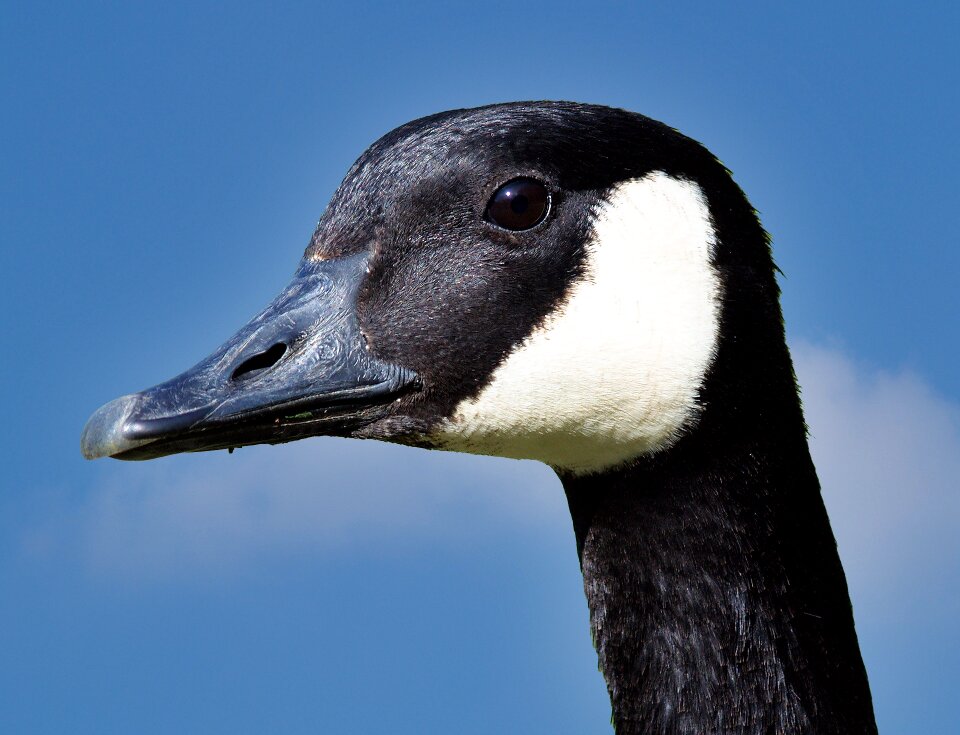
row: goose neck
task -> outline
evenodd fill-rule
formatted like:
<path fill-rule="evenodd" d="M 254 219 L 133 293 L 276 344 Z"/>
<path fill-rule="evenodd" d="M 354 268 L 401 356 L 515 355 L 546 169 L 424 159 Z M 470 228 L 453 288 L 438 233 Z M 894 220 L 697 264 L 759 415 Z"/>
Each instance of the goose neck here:
<path fill-rule="evenodd" d="M 639 463 L 627 469 L 585 477 L 562 477 L 574 523 L 594 639 L 611 698 L 616 733 L 816 733 L 828 735 L 876 733 L 869 688 L 856 637 L 847 586 L 804 437 L 784 437 L 735 442 L 678 445 L 670 456 Z"/>

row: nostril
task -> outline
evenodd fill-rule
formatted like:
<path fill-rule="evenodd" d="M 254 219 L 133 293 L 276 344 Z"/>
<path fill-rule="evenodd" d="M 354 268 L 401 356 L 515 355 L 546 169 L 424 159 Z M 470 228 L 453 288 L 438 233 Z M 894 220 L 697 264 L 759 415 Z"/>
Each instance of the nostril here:
<path fill-rule="evenodd" d="M 235 381 L 250 375 L 252 373 L 260 371 L 270 367 L 277 363 L 285 353 L 287 349 L 287 345 L 283 343 L 277 343 L 265 351 L 252 356 L 240 364 L 233 372 L 230 380 Z"/>

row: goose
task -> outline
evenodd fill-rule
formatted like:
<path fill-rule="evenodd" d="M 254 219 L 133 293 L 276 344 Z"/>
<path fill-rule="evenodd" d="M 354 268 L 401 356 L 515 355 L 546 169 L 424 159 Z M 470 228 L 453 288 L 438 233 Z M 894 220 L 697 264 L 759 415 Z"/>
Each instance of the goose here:
<path fill-rule="evenodd" d="M 809 451 L 797 385 L 785 338 L 769 238 L 730 172 L 702 145 L 659 122 L 626 110 L 568 102 L 525 102 L 443 112 L 402 125 L 378 140 L 352 166 L 324 212 L 289 287 L 223 345 L 187 372 L 148 390 L 113 400 L 92 414 L 80 437 L 83 456 L 132 460 L 329 435 L 382 440 L 435 449 L 538 460 L 555 469 L 568 501 L 600 669 L 608 688 L 617 734 L 876 734 L 870 691 L 856 635 L 847 585 Z"/>

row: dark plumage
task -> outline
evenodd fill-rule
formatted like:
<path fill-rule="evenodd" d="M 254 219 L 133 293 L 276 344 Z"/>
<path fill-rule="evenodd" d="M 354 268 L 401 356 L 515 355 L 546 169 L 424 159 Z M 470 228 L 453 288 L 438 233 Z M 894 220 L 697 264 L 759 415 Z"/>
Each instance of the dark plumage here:
<path fill-rule="evenodd" d="M 800 402 L 784 334 L 770 245 L 750 204 L 725 169 L 705 148 L 664 125 L 628 111 L 568 103 L 518 103 L 442 113 L 403 125 L 376 142 L 352 167 L 321 219 L 291 289 L 200 366 L 159 387 L 112 402 L 93 416 L 83 434 L 84 453 L 135 459 L 330 433 L 449 448 L 451 432 L 478 432 L 465 426 L 459 407 L 483 398 L 508 364 L 569 305 L 575 286 L 592 283 L 598 218 L 620 184 L 661 172 L 674 182 L 688 182 L 706 203 L 711 231 L 709 272 L 719 281 L 716 345 L 696 389 L 697 406 L 666 440 L 601 469 L 555 465 L 569 502 L 601 668 L 608 684 L 618 734 L 773 733 L 865 734 L 876 732 L 867 679 L 859 652 L 846 584 L 808 449 Z M 551 194 L 549 216 L 528 230 L 508 231 L 490 220 L 487 204 L 495 190 L 520 176 L 542 183 Z M 508 432 L 469 449 L 512 456 Z M 616 340 L 591 365 L 618 364 Z M 556 384 L 562 389 L 573 365 L 557 365 Z M 575 436 L 595 429 L 564 425 Z M 622 384 L 624 394 L 651 386 Z M 615 426 L 631 428 L 627 414 Z"/>

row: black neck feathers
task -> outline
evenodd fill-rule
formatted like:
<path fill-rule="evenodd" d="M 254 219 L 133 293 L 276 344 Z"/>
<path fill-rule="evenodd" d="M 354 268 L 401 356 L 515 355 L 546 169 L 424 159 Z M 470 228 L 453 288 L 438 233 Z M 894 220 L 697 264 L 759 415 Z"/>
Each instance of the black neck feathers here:
<path fill-rule="evenodd" d="M 763 424 L 747 435 L 713 431 L 707 423 L 664 455 L 603 475 L 563 479 L 573 519 L 600 666 L 608 683 L 617 735 L 793 734 L 846 735 L 876 733 L 869 688 L 858 646 L 845 579 L 802 427 L 784 431 Z"/>

